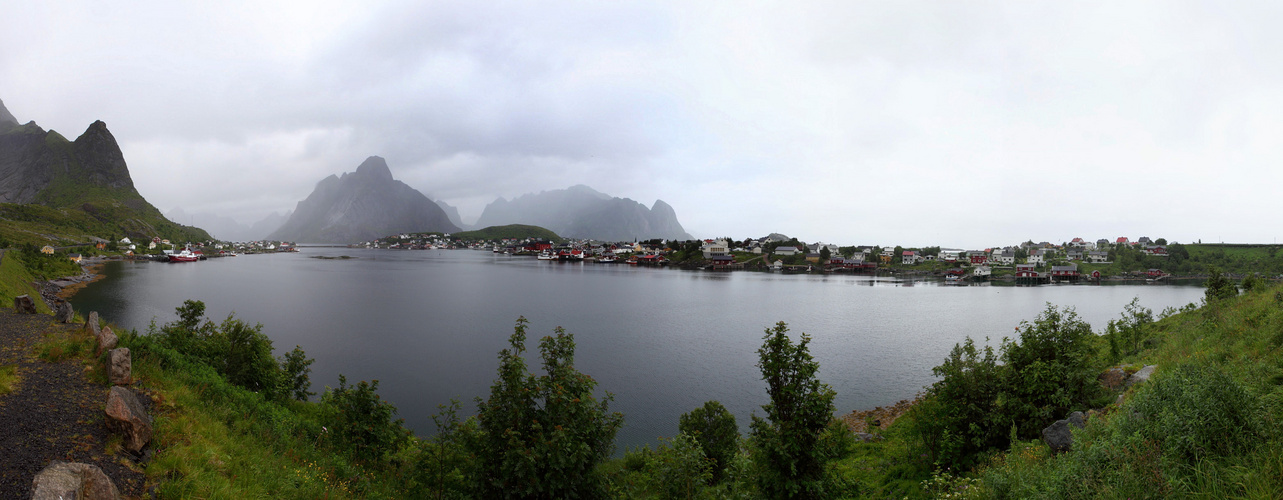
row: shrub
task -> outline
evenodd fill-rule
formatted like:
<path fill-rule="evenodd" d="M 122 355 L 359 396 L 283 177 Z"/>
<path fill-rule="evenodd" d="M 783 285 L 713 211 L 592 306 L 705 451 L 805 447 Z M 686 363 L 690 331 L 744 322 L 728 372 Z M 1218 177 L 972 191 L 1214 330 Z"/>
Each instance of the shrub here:
<path fill-rule="evenodd" d="M 968 338 L 961 344 L 956 344 L 942 364 L 933 369 L 933 374 L 941 379 L 929 387 L 922 398 L 910 411 L 912 429 L 918 435 L 936 463 L 956 467 L 969 465 L 973 456 L 981 451 L 1006 444 L 1005 429 L 1002 424 L 1007 420 L 997 414 L 998 397 L 1002 389 L 1002 378 L 996 356 L 992 347 L 977 348 L 973 340 Z"/>
<path fill-rule="evenodd" d="M 1044 427 L 1074 410 L 1088 407 L 1100 392 L 1100 387 L 1095 382 L 1094 354 L 1096 338 L 1088 324 L 1080 320 L 1072 308 L 1061 310 L 1048 303 L 1047 309 L 1037 317 L 1033 323 L 1022 322 L 1018 340 L 1004 339 L 1001 348 L 1003 362 L 1003 392 L 998 411 L 1013 425 L 1017 426 L 1017 434 L 1023 438 L 1036 438 Z"/>
<path fill-rule="evenodd" d="M 678 434 L 674 439 L 666 443 L 661 439 L 661 444 L 654 453 L 650 454 L 647 469 L 651 472 L 655 490 L 662 499 L 692 499 L 712 478 L 712 462 L 705 454 L 700 444 L 695 437 L 683 432 Z"/>
<path fill-rule="evenodd" d="M 600 403 L 592 396 L 596 381 L 574 368 L 574 337 L 557 328 L 554 336 L 544 337 L 539 344 L 545 375 L 536 377 L 528 373 L 524 358 L 527 320 L 519 318 L 509 342 L 511 347 L 499 352 L 500 366 L 488 400 L 478 400 L 478 437 L 469 444 L 477 458 L 478 496 L 485 498 L 596 498 L 602 496 L 602 484 L 595 467 L 611 453 L 614 438 L 623 421 L 623 414 L 609 412 L 608 406 L 613 397 L 608 393 Z"/>
<path fill-rule="evenodd" d="M 694 438 L 710 461 L 711 465 L 711 478 L 714 483 L 723 479 L 726 466 L 737 452 L 740 438 L 735 418 L 719 401 L 708 401 L 703 406 L 681 416 L 679 420 L 679 431 Z"/>
<path fill-rule="evenodd" d="M 1209 266 L 1207 271 L 1209 276 L 1205 284 L 1205 302 L 1210 304 L 1220 300 L 1236 297 L 1238 294 L 1237 286 L 1223 274 L 1221 270 L 1215 266 Z"/>
<path fill-rule="evenodd" d="M 751 430 L 758 470 L 758 482 L 761 493 L 768 497 L 783 498 L 819 498 L 824 496 L 824 457 L 818 441 L 832 418 L 834 391 L 816 378 L 819 365 L 808 352 L 809 336 L 803 334 L 796 345 L 787 336 L 787 325 L 780 321 L 775 327 L 766 329 L 763 346 L 759 350 L 759 367 L 767 384 L 771 402 L 762 406 L 768 418 L 752 417 Z"/>
<path fill-rule="evenodd" d="M 377 394 L 378 380 L 360 382 L 354 386 L 347 386 L 345 375 L 339 375 L 340 388 L 327 390 L 322 396 L 319 404 L 322 420 L 326 422 L 331 441 L 338 449 L 346 451 L 358 460 L 369 462 L 382 461 L 410 436 L 401 419 L 392 420 L 396 410 L 395 406 L 384 400 Z"/>
<path fill-rule="evenodd" d="M 1131 407 L 1139 418 L 1127 419 L 1127 429 L 1162 443 L 1163 451 L 1170 456 L 1180 457 L 1188 463 L 1211 456 L 1233 456 L 1251 451 L 1265 436 L 1260 402 L 1225 372 L 1215 368 L 1182 365 L 1161 377 L 1157 377 L 1146 390 L 1142 391 L 1133 398 Z"/>
<path fill-rule="evenodd" d="M 1122 356 L 1138 352 L 1142 344 L 1147 338 L 1152 324 L 1154 320 L 1152 310 L 1140 306 L 1138 297 L 1126 305 L 1120 319 L 1110 321 L 1107 326 L 1106 334 L 1110 347 L 1110 354 L 1113 361 L 1119 360 Z"/>
<path fill-rule="evenodd" d="M 436 435 L 420 443 L 420 453 L 417 461 L 418 489 L 413 496 L 423 498 L 443 499 L 450 498 L 466 498 L 469 486 L 464 475 L 469 468 L 469 459 L 465 443 L 475 433 L 475 420 L 461 421 L 457 415 L 461 407 L 457 400 L 451 400 L 450 405 L 438 405 L 439 413 L 431 416 L 437 431 Z"/>
<path fill-rule="evenodd" d="M 307 357 L 301 347 L 296 345 L 294 349 L 285 355 L 280 361 L 280 365 L 282 373 L 281 380 L 281 394 L 285 397 L 300 401 L 305 401 L 315 393 L 310 391 L 310 379 L 309 374 L 314 360 Z"/>

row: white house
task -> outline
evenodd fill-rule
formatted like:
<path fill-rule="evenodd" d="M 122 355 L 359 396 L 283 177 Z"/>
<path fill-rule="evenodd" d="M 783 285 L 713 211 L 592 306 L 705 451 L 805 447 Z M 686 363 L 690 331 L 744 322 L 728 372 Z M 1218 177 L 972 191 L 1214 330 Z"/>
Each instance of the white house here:
<path fill-rule="evenodd" d="M 916 265 L 919 261 L 919 254 L 915 251 L 910 250 L 906 250 L 902 252 L 902 263 L 905 265 Z"/>
<path fill-rule="evenodd" d="M 1087 254 L 1088 261 L 1092 263 L 1104 263 L 1108 262 L 1108 252 L 1104 251 L 1092 251 Z"/>
<path fill-rule="evenodd" d="M 718 239 L 711 242 L 707 242 L 702 246 L 702 250 L 704 258 L 710 258 L 714 256 L 723 256 L 728 254 L 729 252 L 727 241 L 723 239 Z"/>
<path fill-rule="evenodd" d="M 1030 249 L 1026 262 L 1029 264 L 1039 265 L 1040 266 L 1045 263 L 1045 251 L 1038 249 Z"/>
<path fill-rule="evenodd" d="M 799 251 L 796 247 L 790 246 L 780 246 L 775 249 L 774 254 L 784 256 L 790 256 L 799 253 Z"/>

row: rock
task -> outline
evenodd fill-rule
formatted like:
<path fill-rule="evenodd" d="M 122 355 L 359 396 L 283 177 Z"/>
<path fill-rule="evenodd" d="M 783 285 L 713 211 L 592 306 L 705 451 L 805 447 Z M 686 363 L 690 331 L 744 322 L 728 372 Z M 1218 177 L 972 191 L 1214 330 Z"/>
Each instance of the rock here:
<path fill-rule="evenodd" d="M 32 485 L 32 500 L 61 500 L 65 499 L 92 500 L 108 499 L 115 500 L 121 498 L 119 491 L 112 481 L 97 465 L 54 461 L 34 477 Z"/>
<path fill-rule="evenodd" d="M 98 312 L 94 311 L 90 312 L 85 324 L 85 330 L 93 334 L 94 338 L 100 336 Z"/>
<path fill-rule="evenodd" d="M 13 302 L 15 312 L 22 314 L 35 314 L 37 313 L 34 301 L 26 294 L 15 297 Z"/>
<path fill-rule="evenodd" d="M 1114 367 L 1101 374 L 1098 379 L 1102 387 L 1112 391 L 1121 388 L 1127 379 L 1127 375 L 1125 371 L 1118 367 Z"/>
<path fill-rule="evenodd" d="M 129 348 L 118 348 L 109 350 L 109 380 L 112 385 L 128 385 L 132 383 L 131 372 L 131 354 Z"/>
<path fill-rule="evenodd" d="M 124 448 L 136 453 L 141 451 L 149 442 L 153 434 L 152 420 L 133 392 L 128 389 L 118 386 L 113 386 L 110 391 L 106 406 L 106 425 L 111 432 L 118 432 L 124 435 Z"/>
<path fill-rule="evenodd" d="M 104 326 L 97 337 L 98 343 L 97 355 L 105 351 L 115 348 L 118 342 L 118 338 L 110 328 Z"/>
<path fill-rule="evenodd" d="M 862 442 L 871 442 L 880 441 L 884 439 L 882 435 L 878 435 L 866 433 L 854 433 L 855 437 Z"/>
<path fill-rule="evenodd" d="M 64 301 L 59 304 L 56 313 L 56 320 L 61 323 L 67 324 L 73 322 L 74 313 L 73 308 L 70 302 Z"/>
<path fill-rule="evenodd" d="M 1070 450 L 1072 443 L 1072 438 L 1071 425 L 1080 429 L 1085 426 L 1084 417 L 1082 413 L 1077 411 L 1070 414 L 1068 418 L 1063 420 L 1059 420 L 1043 430 L 1042 435 L 1044 440 L 1054 453 L 1065 452 Z"/>
<path fill-rule="evenodd" d="M 1133 374 L 1126 380 L 1125 387 L 1129 388 L 1133 385 L 1146 382 L 1152 375 L 1156 368 L 1156 365 L 1147 365 Z"/>

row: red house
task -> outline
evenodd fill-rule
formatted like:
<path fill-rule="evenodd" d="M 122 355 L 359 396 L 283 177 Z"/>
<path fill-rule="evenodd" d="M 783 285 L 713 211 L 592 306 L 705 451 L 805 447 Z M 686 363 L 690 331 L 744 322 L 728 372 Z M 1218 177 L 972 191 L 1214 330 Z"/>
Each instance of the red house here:
<path fill-rule="evenodd" d="M 1016 264 L 1016 277 L 1025 278 L 1037 278 L 1039 275 L 1035 269 L 1035 264 Z"/>
<path fill-rule="evenodd" d="M 1155 278 L 1163 276 L 1165 274 L 1159 269 L 1150 269 L 1146 272 L 1146 276 L 1150 278 Z"/>
<path fill-rule="evenodd" d="M 987 263 L 988 258 L 988 252 L 969 252 L 968 256 L 971 264 L 975 265 L 979 265 Z"/>

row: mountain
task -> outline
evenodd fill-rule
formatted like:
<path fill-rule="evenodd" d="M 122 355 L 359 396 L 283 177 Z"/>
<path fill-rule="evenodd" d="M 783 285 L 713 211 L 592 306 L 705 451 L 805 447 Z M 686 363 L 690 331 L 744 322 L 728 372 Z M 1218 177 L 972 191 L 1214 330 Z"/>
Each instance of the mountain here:
<path fill-rule="evenodd" d="M 2 100 L 0 100 L 0 132 L 1 132 L 19 124 L 17 120 L 7 109 L 4 105 Z"/>
<path fill-rule="evenodd" d="M 447 215 L 451 223 L 464 230 L 472 229 L 470 227 L 462 222 L 458 209 L 441 200 L 436 200 L 435 202 Z"/>
<path fill-rule="evenodd" d="M 287 210 L 284 214 L 273 212 L 269 214 L 262 219 L 250 225 L 250 239 L 255 240 L 264 239 L 284 225 L 289 219 L 293 212 L 292 210 Z"/>
<path fill-rule="evenodd" d="M 135 238 L 161 237 L 179 241 L 207 240 L 210 236 L 199 228 L 182 226 L 167 219 L 136 191 L 121 149 L 103 121 L 95 121 L 74 141 L 69 141 L 54 130 L 45 131 L 33 121 L 20 125 L 0 102 L 0 203 L 15 204 L 3 207 L 3 236 L 11 241 L 35 240 L 69 242 L 125 235 Z M 56 210 L 40 210 L 32 206 L 48 207 Z"/>
<path fill-rule="evenodd" d="M 510 201 L 500 198 L 487 206 L 474 226 L 479 228 L 511 224 L 526 224 L 547 228 L 564 237 L 576 239 L 592 239 L 608 241 L 625 241 L 654 239 L 689 240 L 694 238 L 682 228 L 672 207 L 658 199 L 651 208 L 630 199 L 609 196 L 584 185 L 577 185 L 566 189 L 524 195 Z"/>
<path fill-rule="evenodd" d="M 320 181 L 314 190 L 305 200 L 301 201 L 284 225 L 270 235 L 268 239 L 311 243 L 353 243 L 404 232 L 457 232 L 459 228 L 451 223 L 443 210 L 420 192 L 393 178 L 384 158 L 370 156 L 353 172 L 330 176 Z"/>
<path fill-rule="evenodd" d="M 292 212 L 287 211 L 285 215 L 275 212 L 268 215 L 263 219 L 251 225 L 242 223 L 230 217 L 207 213 L 188 213 L 180 207 L 176 207 L 165 214 L 171 220 L 188 223 L 202 228 L 209 232 L 211 236 L 219 240 L 243 242 L 261 240 L 282 226 Z"/>

